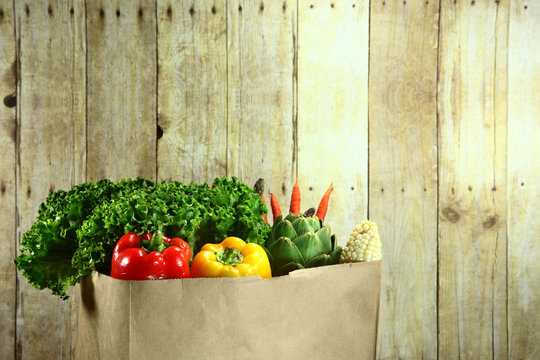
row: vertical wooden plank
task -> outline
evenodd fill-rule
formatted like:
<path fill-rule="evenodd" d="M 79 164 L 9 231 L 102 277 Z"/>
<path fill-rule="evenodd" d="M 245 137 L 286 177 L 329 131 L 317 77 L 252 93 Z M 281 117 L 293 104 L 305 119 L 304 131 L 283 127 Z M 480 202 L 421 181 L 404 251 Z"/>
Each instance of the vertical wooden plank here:
<path fill-rule="evenodd" d="M 448 0 L 441 3 L 439 70 L 439 258 L 439 296 L 438 300 L 439 338 L 439 358 L 444 359 L 472 358 L 477 359 L 506 358 L 506 206 L 506 75 L 508 2 L 454 1 Z"/>
<path fill-rule="evenodd" d="M 87 175 L 89 180 L 108 178 L 115 180 L 122 178 L 139 176 L 154 179 L 156 175 L 156 82 L 157 78 L 156 57 L 156 10 L 154 1 L 136 0 L 138 1 L 120 0 L 110 1 L 87 1 L 87 39 L 88 47 L 87 60 L 88 148 Z"/>
<path fill-rule="evenodd" d="M 187 183 L 211 182 L 215 177 L 226 175 L 227 117 L 227 47 L 226 0 L 204 1 L 186 1 L 178 2 L 167 0 L 159 0 L 158 5 L 158 54 L 159 58 L 158 101 L 158 124 L 163 132 L 163 136 L 158 143 L 158 179 L 177 180 Z"/>
<path fill-rule="evenodd" d="M 433 359 L 437 357 L 437 317 L 436 313 L 437 275 L 437 115 L 436 97 L 438 25 L 438 1 L 413 0 L 397 2 L 379 0 L 371 2 L 369 97 L 369 217 L 379 224 L 383 246 L 383 272 L 378 347 L 378 357 L 382 359 L 419 358 Z"/>
<path fill-rule="evenodd" d="M 59 1 L 40 3 L 15 2 L 19 68 L 20 72 L 17 97 L 18 127 L 17 188 L 18 225 L 17 234 L 19 240 L 35 219 L 39 205 L 50 191 L 69 188 L 85 180 L 85 28 L 84 2 L 76 0 Z M 71 300 L 63 301 L 46 291 L 39 291 L 31 287 L 23 277 L 19 274 L 17 297 L 16 358 L 72 358 L 76 339 L 76 316 L 78 304 L 78 288 L 70 292 Z"/>
<path fill-rule="evenodd" d="M 353 227 L 367 216 L 368 142 L 367 120 L 368 108 L 369 1 L 311 1 L 303 0 L 299 2 L 298 39 L 298 170 L 304 208 L 317 207 L 328 186 L 333 182 L 333 191 L 326 220 L 334 232 L 340 245 L 345 245 Z"/>
<path fill-rule="evenodd" d="M 229 0 L 228 5 L 228 147 L 227 174 L 236 177 L 252 186 L 258 178 L 265 178 L 266 190 L 272 190 L 278 197 L 283 208 L 290 203 L 288 199 L 294 181 L 296 166 L 296 30 L 297 11 L 295 1 L 288 0 L 278 1 L 259 1 Z"/>
<path fill-rule="evenodd" d="M 540 202 L 540 165 L 538 161 L 540 130 L 540 51 L 538 45 L 538 38 L 540 31 L 540 3 L 532 1 L 513 1 L 510 9 L 508 55 L 508 284 L 508 359 L 540 359 L 540 244 L 539 240 L 540 226 L 538 206 Z"/>
<path fill-rule="evenodd" d="M 1 320 L 0 331 L 0 358 L 9 359 L 15 357 L 15 345 L 16 285 L 16 270 L 13 260 L 16 255 L 16 235 L 15 210 L 16 182 L 15 178 L 16 170 L 16 81 L 17 77 L 16 48 L 13 4 L 11 0 L 0 0 L 0 59 L 0 98 L 4 100 L 0 105 L 0 162 L 0 233 L 5 234 L 0 242 L 0 316 Z"/>

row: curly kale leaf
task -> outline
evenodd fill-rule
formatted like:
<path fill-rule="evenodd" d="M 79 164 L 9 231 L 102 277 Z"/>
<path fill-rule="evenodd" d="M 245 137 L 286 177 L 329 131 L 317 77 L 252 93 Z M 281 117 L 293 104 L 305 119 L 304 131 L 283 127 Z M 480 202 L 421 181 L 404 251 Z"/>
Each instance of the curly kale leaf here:
<path fill-rule="evenodd" d="M 67 299 L 66 290 L 94 270 L 108 274 L 115 244 L 122 235 L 131 231 L 141 234 L 145 232 L 153 233 L 159 230 L 171 237 L 181 237 L 189 243 L 195 254 L 206 242 L 218 243 L 228 236 L 237 236 L 249 242 L 263 243 L 271 229 L 261 216 L 267 212 L 266 206 L 250 188 L 233 177 L 230 181 L 226 178 L 215 179 L 212 188 L 207 184 L 184 184 L 177 182 L 165 182 L 158 184 L 142 179 L 125 179 L 115 183 L 108 180 L 78 185 L 69 191 L 58 191 L 49 195 L 46 201 L 40 205 L 37 220 L 23 236 L 21 253 L 15 261 L 19 270 L 27 277 L 31 284 L 40 289 L 49 288 L 57 295 Z"/>

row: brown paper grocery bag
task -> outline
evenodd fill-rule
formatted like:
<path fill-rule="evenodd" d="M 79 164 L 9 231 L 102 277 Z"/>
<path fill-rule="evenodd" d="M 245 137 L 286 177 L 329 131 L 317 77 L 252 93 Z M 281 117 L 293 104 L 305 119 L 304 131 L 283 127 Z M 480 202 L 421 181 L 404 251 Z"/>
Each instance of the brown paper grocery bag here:
<path fill-rule="evenodd" d="M 257 277 L 206 279 L 185 279 L 142 281 L 122 281 L 96 272 L 82 281 L 76 359 L 373 359 L 375 355 L 377 324 L 381 277 L 381 261 L 365 263 L 344 264 L 294 271 L 288 275 L 264 280 Z"/>

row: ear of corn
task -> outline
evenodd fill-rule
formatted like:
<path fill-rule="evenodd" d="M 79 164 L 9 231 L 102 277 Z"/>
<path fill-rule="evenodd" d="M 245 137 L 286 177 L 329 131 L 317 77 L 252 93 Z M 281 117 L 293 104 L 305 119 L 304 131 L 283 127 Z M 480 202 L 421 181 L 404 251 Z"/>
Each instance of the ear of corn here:
<path fill-rule="evenodd" d="M 340 262 L 343 263 L 356 262 L 373 261 L 382 259 L 381 244 L 380 237 L 377 225 L 369 220 L 366 220 L 355 226 L 343 251 L 341 255 Z"/>

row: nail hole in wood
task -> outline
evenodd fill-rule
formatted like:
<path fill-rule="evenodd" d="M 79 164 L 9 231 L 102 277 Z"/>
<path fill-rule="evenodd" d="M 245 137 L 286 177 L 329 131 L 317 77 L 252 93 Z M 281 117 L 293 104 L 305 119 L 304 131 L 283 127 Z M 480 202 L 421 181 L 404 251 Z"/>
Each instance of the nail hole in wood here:
<path fill-rule="evenodd" d="M 141 17 L 143 16 L 143 9 L 141 8 L 139 8 L 138 12 L 138 16 Z"/>
<path fill-rule="evenodd" d="M 524 5 L 524 9 L 527 10 L 528 8 L 528 6 L 526 5 Z"/>
<path fill-rule="evenodd" d="M 429 3 L 429 1 L 426 1 L 425 4 L 428 5 Z"/>
<path fill-rule="evenodd" d="M 27 191 L 26 194 L 28 198 L 29 196 L 30 198 L 31 194 L 32 191 L 30 186 L 27 187 Z"/>
<path fill-rule="evenodd" d="M 283 2 L 282 7 L 283 12 L 286 12 L 287 5 L 286 2 Z"/>
<path fill-rule="evenodd" d="M 117 9 L 116 12 L 116 16 L 119 17 L 120 17 L 121 13 L 119 9 Z"/>
<path fill-rule="evenodd" d="M 26 16 L 29 16 L 30 14 L 30 12 L 28 4 L 25 4 L 25 12 Z"/>
<path fill-rule="evenodd" d="M 468 188 L 469 191 L 472 191 L 472 186 L 469 185 Z"/>
<path fill-rule="evenodd" d="M 55 187 L 53 183 L 51 186 L 50 184 L 49 191 L 50 192 L 54 192 L 55 191 Z"/>
<path fill-rule="evenodd" d="M 47 9 L 47 12 L 50 17 L 53 17 L 53 11 L 51 5 L 49 5 Z"/>
<path fill-rule="evenodd" d="M 424 192 L 427 192 L 427 188 L 423 187 L 425 188 L 423 188 Z"/>
<path fill-rule="evenodd" d="M 167 15 L 169 18 L 172 17 L 172 10 L 171 6 L 168 6 L 167 11 Z"/>
<path fill-rule="evenodd" d="M 0 19 L 3 19 L 4 17 L 4 13 L 3 9 L 0 9 Z"/>
<path fill-rule="evenodd" d="M 401 192 L 403 193 L 404 192 L 404 188 L 401 188 Z"/>
<path fill-rule="evenodd" d="M 403 5 L 406 5 L 406 1 L 403 1 Z"/>
<path fill-rule="evenodd" d="M 352 7 L 355 8 L 356 4 L 352 4 Z"/>
<path fill-rule="evenodd" d="M 475 4 L 475 0 L 472 0 L 471 3 L 472 6 L 476 5 Z"/>
<path fill-rule="evenodd" d="M 282 190 L 282 194 L 286 194 L 286 188 L 285 183 L 282 183 L 281 190 Z"/>
<path fill-rule="evenodd" d="M 74 8 L 71 8 L 70 11 L 70 15 L 74 15 Z"/>
<path fill-rule="evenodd" d="M 190 7 L 189 12 L 191 16 L 194 16 L 195 11 L 193 7 Z"/>
<path fill-rule="evenodd" d="M 212 6 L 211 10 L 212 14 L 216 14 L 217 11 L 215 6 Z"/>
<path fill-rule="evenodd" d="M 384 188 L 380 188 L 382 189 L 379 191 L 384 192 Z"/>
<path fill-rule="evenodd" d="M 103 18 L 105 14 L 104 15 L 104 11 L 105 10 L 101 9 L 100 8 L 99 13 L 100 18 Z"/>
<path fill-rule="evenodd" d="M 6 191 L 6 187 L 4 183 L 5 182 L 2 182 L 0 187 L 0 191 L 3 195 Z"/>
<path fill-rule="evenodd" d="M 524 186 L 525 185 L 524 182 L 521 182 L 521 186 Z"/>
<path fill-rule="evenodd" d="M 455 194 L 455 189 L 453 188 L 451 188 L 451 193 L 454 194 Z"/>
<path fill-rule="evenodd" d="M 314 5 L 312 4 L 311 3 L 309 7 L 312 9 L 314 8 Z"/>
<path fill-rule="evenodd" d="M 383 0 L 382 5 L 385 6 L 385 1 L 384 2 Z"/>
<path fill-rule="evenodd" d="M 157 131 L 156 136 L 158 140 L 162 138 L 163 134 L 163 128 L 162 130 L 161 126 L 157 125 Z"/>
<path fill-rule="evenodd" d="M 331 8 L 334 8 L 335 4 L 334 6 L 334 3 L 331 3 Z"/>
<path fill-rule="evenodd" d="M 309 188 L 309 191 L 312 191 L 313 189 L 313 187 L 311 185 Z"/>
<path fill-rule="evenodd" d="M 491 190 L 494 191 L 496 191 L 496 187 L 494 185 Z"/>
<path fill-rule="evenodd" d="M 259 11 L 261 14 L 264 10 L 264 3 L 261 2 L 259 7 Z"/>
<path fill-rule="evenodd" d="M 16 96 L 15 94 L 11 94 L 4 97 L 3 101 L 5 106 L 9 108 L 12 108 L 16 106 Z"/>
<path fill-rule="evenodd" d="M 355 188 L 354 187 L 353 185 L 351 188 L 351 189 L 353 192 Z"/>
<path fill-rule="evenodd" d="M 238 10 L 239 12 L 243 12 L 241 11 L 243 10 L 241 5 L 239 5 Z"/>

